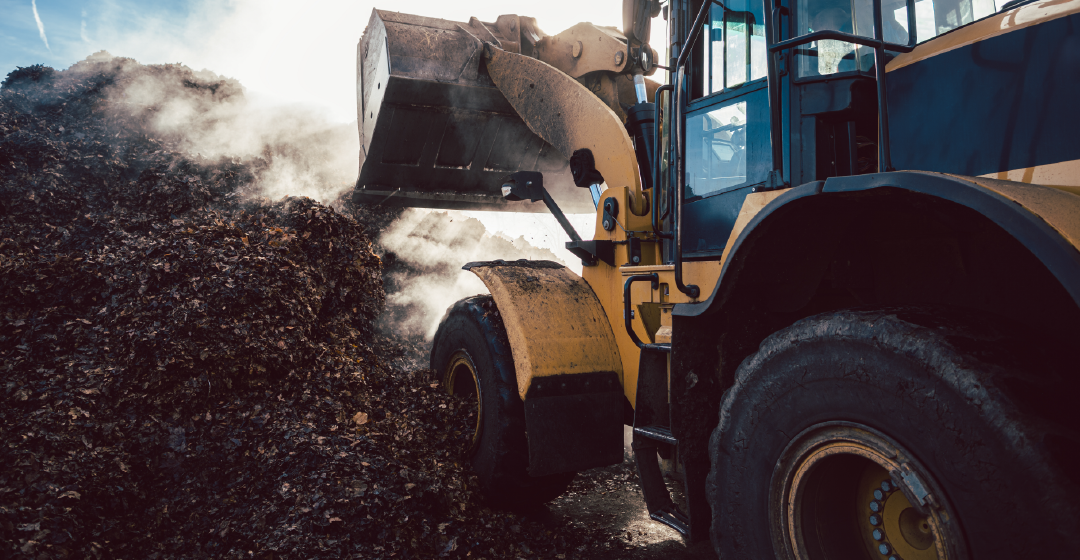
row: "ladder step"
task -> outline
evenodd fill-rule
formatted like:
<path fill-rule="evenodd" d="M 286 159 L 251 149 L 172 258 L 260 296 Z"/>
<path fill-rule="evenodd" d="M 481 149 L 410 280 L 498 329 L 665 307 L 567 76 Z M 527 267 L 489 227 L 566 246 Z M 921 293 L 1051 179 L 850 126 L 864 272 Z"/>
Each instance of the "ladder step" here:
<path fill-rule="evenodd" d="M 678 441 L 667 427 L 659 426 L 646 426 L 642 427 L 635 427 L 633 433 L 653 440 L 672 445 L 677 445 Z"/>
<path fill-rule="evenodd" d="M 690 528 L 689 519 L 676 508 L 665 508 L 650 514 L 650 518 L 669 526 L 677 531 L 685 537 L 690 536 Z"/>

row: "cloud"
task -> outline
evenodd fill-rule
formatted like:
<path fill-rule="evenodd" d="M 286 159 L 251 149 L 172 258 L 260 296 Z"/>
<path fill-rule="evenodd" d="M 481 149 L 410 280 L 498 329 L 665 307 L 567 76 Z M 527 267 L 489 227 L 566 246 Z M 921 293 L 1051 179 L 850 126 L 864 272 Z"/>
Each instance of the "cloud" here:
<path fill-rule="evenodd" d="M 51 51 L 51 49 L 49 46 L 43 23 L 39 15 L 36 5 L 36 0 L 32 0 L 32 8 L 34 16 L 39 32 L 39 34 L 47 49 Z"/>
<path fill-rule="evenodd" d="M 83 42 L 89 43 L 90 41 L 87 31 L 87 25 L 86 20 L 87 14 L 86 10 L 82 10 L 81 14 L 82 18 L 80 24 L 80 37 Z"/>
<path fill-rule="evenodd" d="M 356 48 L 374 7 L 467 23 L 472 15 L 484 21 L 494 21 L 500 14 L 516 12 L 506 1 L 474 0 L 465 5 L 437 0 L 311 0 L 302 3 L 291 0 L 188 0 L 184 16 L 164 15 L 160 10 L 144 9 L 130 11 L 126 2 L 107 2 L 93 11 L 88 24 L 94 31 L 93 46 L 146 63 L 181 62 L 193 68 L 205 68 L 239 80 L 252 94 L 251 99 L 261 98 L 268 102 L 301 103 L 319 106 L 336 121 L 347 122 L 356 118 Z M 582 2 L 578 0 L 554 0 L 519 8 L 521 14 L 536 17 L 543 31 L 554 34 L 580 21 L 621 26 L 621 1 Z"/>

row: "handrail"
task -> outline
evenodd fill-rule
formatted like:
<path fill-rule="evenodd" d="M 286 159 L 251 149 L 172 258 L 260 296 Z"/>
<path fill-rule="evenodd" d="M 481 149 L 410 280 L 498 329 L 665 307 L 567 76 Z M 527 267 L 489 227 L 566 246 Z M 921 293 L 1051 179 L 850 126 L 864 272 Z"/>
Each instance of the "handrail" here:
<path fill-rule="evenodd" d="M 778 189 L 786 186 L 783 177 L 784 163 L 782 110 L 777 111 L 772 108 L 781 108 L 781 94 L 777 64 L 777 56 L 771 53 L 767 57 L 767 78 L 770 115 L 770 143 L 772 154 L 772 169 L 767 178 L 767 186 Z M 785 15 L 786 9 L 779 5 L 779 0 L 774 0 L 778 6 L 774 9 L 770 2 L 766 0 L 765 4 L 769 10 L 769 15 L 765 20 L 771 24 L 765 26 L 766 45 L 770 43 L 782 32 L 781 16 Z"/>
<path fill-rule="evenodd" d="M 673 239 L 673 233 L 660 231 L 659 217 L 660 213 L 659 208 L 660 174 L 660 165 L 662 160 L 661 149 L 661 139 L 660 98 L 663 91 L 671 92 L 674 87 L 670 84 L 665 84 L 656 89 L 654 96 L 654 154 L 652 170 L 653 175 L 652 188 L 652 209 L 651 222 L 653 233 L 660 239 Z"/>
<path fill-rule="evenodd" d="M 624 284 L 623 300 L 624 308 L 624 325 L 629 336 L 638 348 L 644 350 L 654 350 L 664 352 L 671 352 L 670 344 L 643 343 L 633 329 L 631 315 L 632 311 L 631 306 L 631 287 L 634 282 L 643 281 L 650 281 L 652 289 L 655 290 L 659 287 L 659 277 L 657 273 L 651 273 L 649 274 L 639 274 L 629 276 Z"/>
<path fill-rule="evenodd" d="M 909 42 L 905 45 L 886 42 L 883 36 L 882 0 L 873 0 L 874 38 L 870 38 L 834 30 L 816 31 L 805 35 L 771 44 L 768 49 L 771 54 L 820 40 L 834 40 L 861 45 L 874 49 L 874 61 L 879 121 L 878 132 L 878 150 L 879 172 L 893 171 L 891 156 L 885 65 L 885 49 L 904 53 L 911 52 L 918 43 L 915 16 L 915 0 L 906 0 Z M 771 55 L 769 60 L 770 74 L 770 89 L 775 77 L 775 60 Z M 770 108 L 770 118 L 774 121 L 783 113 L 777 108 Z M 774 122 L 772 131 L 775 158 L 778 131 Z M 774 160 L 774 175 L 783 170 L 778 169 Z M 770 101 L 779 101 L 770 95 Z M 774 8 L 770 6 L 770 17 Z M 774 33 L 780 33 L 779 27 Z"/>
<path fill-rule="evenodd" d="M 672 71 L 676 72 L 684 65 L 693 45 L 701 31 L 705 16 L 712 4 L 718 5 L 726 11 L 729 11 L 724 4 L 717 0 L 712 0 L 703 3 L 691 27 L 690 33 L 683 46 L 674 68 Z"/>
<path fill-rule="evenodd" d="M 685 131 L 682 116 L 684 71 L 681 65 L 678 70 L 674 94 L 673 105 L 676 108 L 674 112 L 673 125 L 678 127 L 671 136 L 676 143 L 676 180 L 673 186 L 676 191 L 674 207 L 675 213 L 674 218 L 675 230 L 674 253 L 674 278 L 677 289 L 691 298 L 696 299 L 700 294 L 700 288 L 695 285 L 686 285 L 683 280 L 682 272 L 682 223 L 683 219 L 682 210 L 685 181 L 684 141 Z"/>
<path fill-rule="evenodd" d="M 880 47 L 899 52 L 911 52 L 914 48 L 915 44 L 904 45 L 896 44 L 839 31 L 831 30 L 822 30 L 776 43 L 769 47 L 769 52 L 776 52 L 820 40 L 834 40 L 852 43 L 874 48 Z"/>
<path fill-rule="evenodd" d="M 700 288 L 696 285 L 686 285 L 683 280 L 681 236 L 683 192 L 685 188 L 684 137 L 684 127 L 682 121 L 683 103 L 683 83 L 685 74 L 683 68 L 695 42 L 700 34 L 705 17 L 713 4 L 719 5 L 725 12 L 729 9 L 719 0 L 711 0 L 703 3 L 691 27 L 690 33 L 683 45 L 673 70 L 676 75 L 676 81 L 673 98 L 672 124 L 676 127 L 671 137 L 676 146 L 676 180 L 673 186 L 677 192 L 674 205 L 675 213 L 674 220 L 675 226 L 674 257 L 674 276 L 676 288 L 694 300 L 700 296 Z"/>

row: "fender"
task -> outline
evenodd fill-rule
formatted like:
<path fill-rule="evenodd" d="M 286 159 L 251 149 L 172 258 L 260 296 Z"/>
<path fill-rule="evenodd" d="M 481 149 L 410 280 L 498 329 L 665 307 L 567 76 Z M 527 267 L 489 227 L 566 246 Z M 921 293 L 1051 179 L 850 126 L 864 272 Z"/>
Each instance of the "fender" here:
<path fill-rule="evenodd" d="M 519 395 L 524 401 L 535 379 L 559 375 L 612 372 L 622 381 L 622 364 L 612 330 L 602 306 L 592 289 L 582 278 L 560 264 L 549 261 L 518 261 L 469 262 L 462 268 L 477 275 L 489 289 L 502 316 L 510 343 L 517 375 Z"/>
<path fill-rule="evenodd" d="M 745 249 L 751 245 L 767 223 L 783 208 L 807 197 L 834 196 L 892 188 L 931 196 L 959 204 L 980 213 L 1014 238 L 1026 248 L 1043 264 L 1066 291 L 1076 306 L 1080 305 L 1080 196 L 1057 188 L 978 177 L 970 177 L 929 172 L 891 172 L 866 175 L 832 178 L 792 188 L 776 198 L 752 218 L 726 249 L 720 277 L 709 298 L 699 304 L 677 304 L 673 311 L 673 316 L 694 317 L 715 311 L 726 299 L 736 283 L 733 278 L 750 255 Z"/>
<path fill-rule="evenodd" d="M 471 262 L 462 268 L 477 275 L 487 286 L 502 317 L 509 341 L 517 377 L 519 395 L 524 402 L 529 451 L 529 473 L 533 476 L 576 471 L 619 463 L 623 460 L 622 431 L 624 405 L 622 363 L 614 335 L 602 305 L 590 286 L 580 277 L 562 265 L 548 261 L 518 261 Z"/>
<path fill-rule="evenodd" d="M 733 381 L 737 366 L 757 349 L 762 340 L 800 318 L 840 306 L 926 304 L 959 306 L 1003 316 L 1055 340 L 1051 346 L 1068 349 L 1080 330 L 1080 196 L 1050 187 L 925 172 L 893 172 L 828 179 L 787 189 L 752 214 L 741 215 L 726 248 L 717 283 L 702 303 L 678 303 L 673 307 L 671 371 L 689 373 L 671 376 L 672 431 L 689 455 L 703 454 L 714 423 L 700 420 L 715 417 L 721 397 Z M 838 293 L 849 294 L 846 300 L 830 300 Z M 874 221 L 888 216 L 887 224 Z"/>

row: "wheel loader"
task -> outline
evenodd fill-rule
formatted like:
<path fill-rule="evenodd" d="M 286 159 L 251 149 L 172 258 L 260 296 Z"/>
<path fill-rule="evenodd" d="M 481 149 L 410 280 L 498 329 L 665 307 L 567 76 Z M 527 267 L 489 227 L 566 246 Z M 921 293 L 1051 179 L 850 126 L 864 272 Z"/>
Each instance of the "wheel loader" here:
<path fill-rule="evenodd" d="M 1080 377 L 1080 95 L 1080 0 L 625 0 L 622 29 L 583 23 L 549 36 L 529 17 L 505 14 L 493 22 L 453 21 L 375 10 L 358 46 L 358 112 L 362 150 L 354 199 L 363 204 L 552 213 L 568 233 L 567 248 L 582 263 L 581 274 L 550 261 L 463 262 L 490 290 L 450 306 L 434 338 L 430 366 L 442 387 L 475 403 L 477 416 L 467 453 L 486 499 L 497 505 L 541 503 L 560 495 L 579 471 L 623 462 L 623 426 L 632 426 L 634 458 L 649 516 L 694 541 L 708 539 L 724 560 L 1072 558 L 1080 522 L 1080 424 L 1075 409 Z M 564 212 L 596 212 L 595 231 L 576 233 Z M 652 18 L 662 15 L 667 33 L 651 29 Z M 686 499 L 672 499 L 670 484 L 679 484 Z M 649 42 L 666 45 L 663 61 Z"/>

